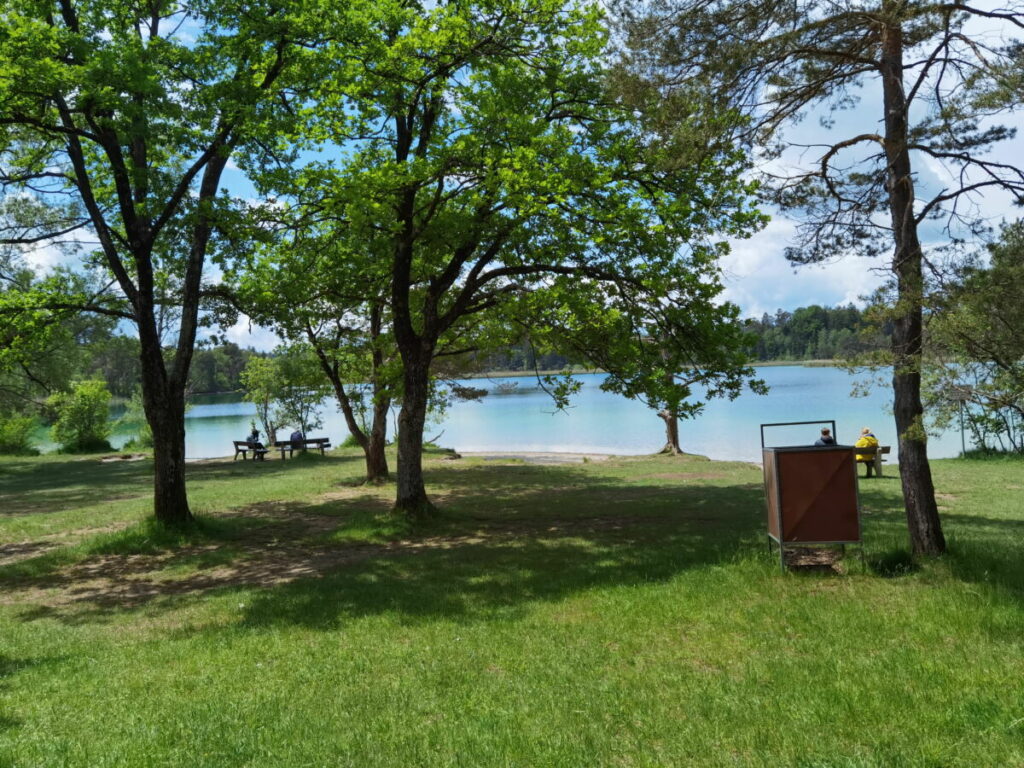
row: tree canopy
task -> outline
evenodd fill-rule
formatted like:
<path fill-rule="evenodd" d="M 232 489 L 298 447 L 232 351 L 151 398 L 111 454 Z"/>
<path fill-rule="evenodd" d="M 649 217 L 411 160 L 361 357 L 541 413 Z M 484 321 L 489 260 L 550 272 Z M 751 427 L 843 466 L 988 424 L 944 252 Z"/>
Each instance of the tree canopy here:
<path fill-rule="evenodd" d="M 547 0 L 528 0 L 516 4 L 481 2 L 427 6 L 394 2 L 376 4 L 379 15 L 367 20 L 361 47 L 339 49 L 310 98 L 313 119 L 309 137 L 335 149 L 335 156 L 309 163 L 299 178 L 295 205 L 309 204 L 329 213 L 347 228 L 345 242 L 366 244 L 349 250 L 365 283 L 387 285 L 393 335 L 402 363 L 397 508 L 414 517 L 431 513 L 421 472 L 422 437 L 432 367 L 437 357 L 518 340 L 517 318 L 555 322 L 558 314 L 600 310 L 620 320 L 607 327 L 641 334 L 642 318 L 692 298 L 707 323 L 730 322 L 734 310 L 726 307 L 716 314 L 717 274 L 715 236 L 748 234 L 763 221 L 749 204 L 750 186 L 741 179 L 747 159 L 738 151 L 694 151 L 686 158 L 661 156 L 629 107 L 608 97 L 605 66 L 606 35 L 598 6 Z M 267 191 L 282 185 L 271 167 L 263 178 Z"/>
<path fill-rule="evenodd" d="M 181 524 L 191 519 L 184 480 L 184 397 L 199 324 L 204 268 L 215 230 L 241 207 L 220 188 L 230 156 L 242 146 L 252 153 L 274 145 L 293 112 L 279 107 L 289 91 L 288 74 L 313 36 L 308 11 L 301 3 L 258 2 L 241 4 L 208 0 L 183 5 L 172 2 L 128 4 L 106 0 L 60 0 L 50 5 L 27 0 L 9 0 L 0 14 L 0 243 L 77 245 L 88 266 L 100 274 L 106 290 L 83 297 L 57 287 L 30 306 L 7 307 L 6 316 L 32 325 L 34 314 L 72 309 L 104 315 L 133 324 L 138 334 L 143 403 L 154 436 L 155 514 L 164 523 Z"/>

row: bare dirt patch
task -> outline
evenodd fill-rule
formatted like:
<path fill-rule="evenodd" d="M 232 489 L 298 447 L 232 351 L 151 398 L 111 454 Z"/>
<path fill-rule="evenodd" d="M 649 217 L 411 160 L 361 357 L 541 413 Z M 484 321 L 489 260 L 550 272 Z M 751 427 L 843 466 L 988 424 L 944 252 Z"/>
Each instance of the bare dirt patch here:
<path fill-rule="evenodd" d="M 785 563 L 788 569 L 797 572 L 809 572 L 842 574 L 846 572 L 841 564 L 841 553 L 833 549 L 810 547 L 798 547 L 794 548 L 786 547 L 785 552 Z"/>
<path fill-rule="evenodd" d="M 121 523 L 104 526 L 96 526 L 70 530 L 41 537 L 35 540 L 30 540 L 0 544 L 0 566 L 4 566 L 23 560 L 38 556 L 56 548 L 73 544 L 89 536 L 104 533 L 117 531 L 127 527 L 128 523 Z"/>
<path fill-rule="evenodd" d="M 137 453 L 139 454 L 116 454 L 104 456 L 100 458 L 100 463 L 130 462 L 139 461 L 148 458 L 146 454 Z"/>
<path fill-rule="evenodd" d="M 698 473 L 694 472 L 676 472 L 674 473 L 658 473 L 639 476 L 635 479 L 639 480 L 647 478 L 652 479 L 671 480 L 675 481 L 721 479 L 727 477 L 725 473 L 711 472 Z"/>

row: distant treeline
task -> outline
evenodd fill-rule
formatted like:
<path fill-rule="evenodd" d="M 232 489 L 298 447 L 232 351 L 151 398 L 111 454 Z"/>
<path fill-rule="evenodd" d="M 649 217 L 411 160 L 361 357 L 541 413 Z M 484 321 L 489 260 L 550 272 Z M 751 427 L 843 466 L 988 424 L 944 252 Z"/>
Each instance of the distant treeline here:
<path fill-rule="evenodd" d="M 852 305 L 831 308 L 814 305 L 790 312 L 779 310 L 773 315 L 764 314 L 760 320 L 751 319 L 744 321 L 751 337 L 751 351 L 756 361 L 833 359 L 886 346 L 886 337 L 880 333 L 871 333 L 861 311 Z M 85 377 L 104 379 L 114 397 L 130 398 L 140 378 L 138 340 L 124 336 L 110 335 L 90 341 L 84 373 Z M 190 375 L 190 391 L 196 394 L 242 390 L 241 373 L 250 357 L 263 354 L 230 342 L 222 345 L 196 349 Z M 489 353 L 484 360 L 483 369 L 487 371 L 509 371 L 560 370 L 584 363 L 555 352 L 536 350 L 529 342 L 525 342 Z"/>
<path fill-rule="evenodd" d="M 760 320 L 752 319 L 745 321 L 752 338 L 752 352 L 757 361 L 831 359 L 842 358 L 888 346 L 887 335 L 867 323 L 862 311 L 851 304 L 844 307 L 831 308 L 813 305 L 790 312 L 779 310 L 773 316 L 765 313 Z"/>
<path fill-rule="evenodd" d="M 575 364 L 569 357 L 555 352 L 536 350 L 532 344 L 527 341 L 523 341 L 519 344 L 491 352 L 484 359 L 483 370 L 497 372 L 508 371 L 523 372 L 563 370 L 571 367 Z"/>

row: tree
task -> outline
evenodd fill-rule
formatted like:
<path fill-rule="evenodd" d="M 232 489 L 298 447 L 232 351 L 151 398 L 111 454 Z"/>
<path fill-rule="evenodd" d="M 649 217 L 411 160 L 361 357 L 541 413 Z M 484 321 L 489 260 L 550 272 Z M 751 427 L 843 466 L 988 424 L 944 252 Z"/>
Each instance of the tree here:
<path fill-rule="evenodd" d="M 902 0 L 779 3 L 774 0 L 667 0 L 627 15 L 631 37 L 626 64 L 654 91 L 677 92 L 697 88 L 719 94 L 723 108 L 731 107 L 748 115 L 748 125 L 737 132 L 738 139 L 760 146 L 767 159 L 779 160 L 766 178 L 775 203 L 802 216 L 799 244 L 786 255 L 796 263 L 818 262 L 852 253 L 877 257 L 887 252 L 898 298 L 891 314 L 894 412 L 899 441 L 901 480 L 912 547 L 917 554 L 940 554 L 945 548 L 926 451 L 921 386 L 925 266 L 933 266 L 921 245 L 921 228 L 939 221 L 952 236 L 976 236 L 985 224 L 973 204 L 985 190 L 1006 190 L 1019 199 L 1024 195 L 1024 175 L 1020 168 L 985 155 L 988 148 L 1014 133 L 987 120 L 992 113 L 1014 104 L 1012 82 L 1019 82 L 1020 42 L 972 36 L 970 24 L 997 24 L 1005 31 L 1024 28 L 1024 13 L 1012 10 L 989 11 L 963 3 Z M 815 145 L 786 144 L 782 131 L 813 109 L 821 111 L 823 128 L 840 132 Z M 883 128 L 838 119 L 835 113 L 871 97 Z M 814 157 L 813 164 L 791 173 L 785 168 L 801 159 L 781 155 L 788 145 Z M 933 185 L 921 184 L 920 169 L 928 163 L 945 169 Z"/>
<path fill-rule="evenodd" d="M 319 408 L 323 401 L 331 392 L 324 377 L 316 355 L 308 345 L 294 344 L 275 350 L 279 380 L 275 399 L 278 422 L 292 425 L 304 434 L 322 426 L 322 417 Z"/>
<path fill-rule="evenodd" d="M 238 4 L 218 2 L 128 4 L 106 0 L 54 1 L 8 0 L 0 14 L 0 181 L 6 201 L 2 243 L 57 243 L 80 235 L 99 244 L 85 254 L 88 262 L 109 276 L 109 289 L 98 294 L 49 295 L 35 305 L 37 311 L 75 310 L 95 313 L 133 324 L 139 336 L 143 402 L 154 440 L 154 513 L 161 523 L 180 526 L 191 519 L 185 486 L 184 439 L 185 392 L 197 333 L 204 266 L 217 223 L 231 212 L 232 202 L 221 190 L 222 175 L 233 153 L 243 146 L 255 152 L 272 143 L 280 121 L 290 119 L 284 75 L 313 36 L 302 33 L 302 5 L 272 1 Z"/>
<path fill-rule="evenodd" d="M 1024 222 L 1018 221 L 1003 228 L 999 240 L 989 246 L 989 264 L 977 258 L 971 260 L 956 277 L 943 283 L 931 300 L 928 331 L 930 367 L 926 395 L 939 425 L 945 426 L 960 416 L 965 416 L 975 443 L 979 448 L 994 446 L 1024 453 L 1024 307 L 1020 300 L 1020 288 L 1024 283 Z"/>
<path fill-rule="evenodd" d="M 386 276 L 362 269 L 367 257 L 380 258 L 371 240 L 348 241 L 352 229 L 320 210 L 322 201 L 302 194 L 302 183 L 295 187 L 296 204 L 287 211 L 274 211 L 281 230 L 265 244 L 247 243 L 241 248 L 235 269 L 226 277 L 233 304 L 247 315 L 293 343 L 308 343 L 338 402 L 350 434 L 364 451 L 367 482 L 380 482 L 390 477 L 386 454 L 388 413 L 400 380 L 397 349 L 389 329 L 388 288 Z"/>
<path fill-rule="evenodd" d="M 240 375 L 245 392 L 243 399 L 254 404 L 268 445 L 272 445 L 277 440 L 277 430 L 281 427 L 274 408 L 280 382 L 280 377 L 276 357 L 252 356 Z"/>
<path fill-rule="evenodd" d="M 691 260 L 670 265 L 661 276 L 664 292 L 657 301 L 644 300 L 643 291 L 627 285 L 616 286 L 612 292 L 600 283 L 577 280 L 563 288 L 561 303 L 538 304 L 548 316 L 533 318 L 533 322 L 546 330 L 542 337 L 546 345 L 571 352 L 608 373 L 600 387 L 646 403 L 665 424 L 666 442 L 661 452 L 676 456 L 683 453 L 679 439 L 679 419 L 697 417 L 709 399 L 723 397 L 734 400 L 746 385 L 759 394 L 768 392 L 763 382 L 753 378 L 754 370 L 749 367 L 749 338 L 738 318 L 740 308 L 719 299 L 723 288 L 713 267 L 719 253 L 714 250 L 692 254 Z M 696 271 L 703 279 L 694 279 L 695 265 L 700 265 Z"/>
<path fill-rule="evenodd" d="M 652 305 L 704 278 L 708 267 L 702 244 L 716 231 L 737 235 L 758 226 L 761 218 L 747 208 L 748 187 L 739 179 L 746 160 L 740 152 L 695 153 L 671 163 L 657 161 L 630 109 L 609 99 L 605 87 L 605 36 L 598 7 L 551 0 L 527 0 L 518 4 L 383 4 L 381 20 L 368 25 L 373 40 L 357 53 L 340 57 L 315 94 L 320 130 L 342 151 L 336 162 L 311 164 L 304 181 L 321 188 L 335 215 L 350 227 L 349 239 L 380 244 L 359 260 L 367 280 L 384 279 L 389 288 L 391 324 L 402 366 L 396 509 L 416 520 L 432 515 L 422 472 L 422 442 L 432 371 L 438 355 L 498 347 L 496 338 L 481 338 L 476 329 L 509 327 L 486 318 L 532 301 L 558 307 L 586 282 L 602 286 L 605 296 L 627 287 L 634 299 Z"/>
<path fill-rule="evenodd" d="M 67 391 L 75 378 L 88 378 L 92 350 L 109 342 L 114 324 L 110 318 L 81 315 L 74 311 L 56 310 L 48 313 L 36 313 L 29 325 L 13 323 L 4 324 L 0 334 L 0 413 L 35 411 L 43 399 L 58 392 Z M 17 311 L 33 299 L 48 292 L 54 283 L 74 283 L 79 291 L 89 290 L 86 279 L 60 270 L 49 276 L 39 276 L 14 253 L 9 251 L 0 257 L 0 317 L 7 311 Z"/>

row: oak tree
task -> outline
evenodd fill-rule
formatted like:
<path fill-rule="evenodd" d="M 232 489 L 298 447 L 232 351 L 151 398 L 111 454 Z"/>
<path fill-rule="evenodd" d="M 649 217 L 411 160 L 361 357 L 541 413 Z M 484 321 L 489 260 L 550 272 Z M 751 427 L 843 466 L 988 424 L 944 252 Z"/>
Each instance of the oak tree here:
<path fill-rule="evenodd" d="M 110 290 L 88 298 L 53 295 L 34 308 L 40 312 L 75 309 L 104 315 L 133 325 L 139 337 L 143 403 L 154 441 L 154 512 L 160 522 L 179 526 L 192 519 L 185 487 L 184 442 L 185 391 L 198 328 L 204 269 L 219 217 L 234 206 L 221 185 L 229 161 L 238 151 L 258 152 L 275 145 L 279 121 L 289 118 L 286 95 L 290 68 L 314 37 L 301 3 L 265 1 L 239 3 L 211 0 L 182 4 L 165 0 L 142 3 L 107 0 L 8 0 L 0 13 L 0 182 L 6 215 L 11 203 L 27 197 L 50 213 L 34 218 L 4 216 L 3 243 L 24 245 L 79 240 L 85 260 L 107 275 Z"/>
<path fill-rule="evenodd" d="M 346 240 L 378 244 L 359 259 L 370 281 L 382 276 L 388 288 L 392 333 L 402 362 L 396 509 L 415 519 L 432 514 L 422 471 L 422 443 L 432 372 L 439 353 L 458 353 L 458 339 L 470 339 L 487 318 L 527 300 L 571 307 L 574 293 L 593 283 L 607 297 L 625 289 L 633 300 L 652 307 L 674 293 L 684 294 L 716 269 L 686 246 L 707 241 L 717 233 L 739 234 L 756 227 L 761 219 L 748 207 L 749 187 L 741 178 L 746 159 L 738 152 L 705 153 L 692 163 L 651 163 L 648 142 L 631 109 L 607 96 L 605 63 L 608 41 L 599 7 L 553 0 L 525 0 L 516 3 L 474 2 L 454 4 L 378 3 L 359 51 L 346 47 L 310 98 L 325 147 L 334 146 L 336 156 L 310 163 L 307 176 L 350 229 Z"/>

